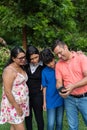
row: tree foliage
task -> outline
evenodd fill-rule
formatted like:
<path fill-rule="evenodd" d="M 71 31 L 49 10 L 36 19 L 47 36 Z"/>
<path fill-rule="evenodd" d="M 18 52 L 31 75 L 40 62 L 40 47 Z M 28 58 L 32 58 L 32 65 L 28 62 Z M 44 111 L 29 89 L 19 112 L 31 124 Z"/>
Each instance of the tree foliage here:
<path fill-rule="evenodd" d="M 0 3 L 0 20 L 1 26 L 0 31 L 0 35 L 6 38 L 7 41 L 15 41 L 15 45 L 17 43 L 21 45 L 22 41 L 23 41 L 24 44 L 33 44 L 37 46 L 44 47 L 51 46 L 51 45 L 56 38 L 57 40 L 57 38 L 64 41 L 69 44 L 70 48 L 73 49 L 80 49 L 84 51 L 86 51 L 87 45 L 86 43 L 87 39 L 87 32 L 86 34 L 87 26 L 87 12 L 87 1 L 85 0 L 81 0 L 77 1 L 73 0 L 63 0 L 65 1 L 59 0 L 34 0 L 36 1 L 29 0 L 23 1 L 25 0 L 1 0 Z"/>
<path fill-rule="evenodd" d="M 10 53 L 8 47 L 0 47 L 0 80 L 1 82 L 1 77 L 3 69 L 4 65 L 5 67 L 5 62 L 7 61 L 9 56 L 10 56 Z"/>

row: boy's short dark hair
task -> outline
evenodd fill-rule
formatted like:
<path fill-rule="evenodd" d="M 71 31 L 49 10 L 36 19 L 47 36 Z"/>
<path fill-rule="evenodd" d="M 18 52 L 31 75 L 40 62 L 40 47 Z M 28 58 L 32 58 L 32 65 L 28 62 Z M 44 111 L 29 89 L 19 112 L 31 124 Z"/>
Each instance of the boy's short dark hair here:
<path fill-rule="evenodd" d="M 53 54 L 49 48 L 46 49 L 42 50 L 44 51 L 41 51 L 40 55 L 41 59 L 44 64 L 48 64 L 54 59 L 54 55 Z"/>

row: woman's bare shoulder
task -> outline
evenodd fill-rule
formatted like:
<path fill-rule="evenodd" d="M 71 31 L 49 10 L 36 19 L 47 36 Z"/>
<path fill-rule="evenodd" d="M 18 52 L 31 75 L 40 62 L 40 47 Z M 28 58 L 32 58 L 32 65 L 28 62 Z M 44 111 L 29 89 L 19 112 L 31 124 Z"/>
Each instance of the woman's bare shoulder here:
<path fill-rule="evenodd" d="M 8 77 L 6 76 L 10 77 L 14 77 L 16 74 L 17 73 L 13 70 L 15 69 L 13 69 L 9 66 L 5 67 L 7 68 L 4 68 L 3 72 L 3 76 L 4 76 Z"/>

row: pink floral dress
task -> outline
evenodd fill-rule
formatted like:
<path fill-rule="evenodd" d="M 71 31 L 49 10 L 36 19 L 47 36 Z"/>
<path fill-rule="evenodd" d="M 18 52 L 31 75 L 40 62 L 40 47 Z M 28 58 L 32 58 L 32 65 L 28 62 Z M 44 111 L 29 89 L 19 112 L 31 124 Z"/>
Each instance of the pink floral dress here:
<path fill-rule="evenodd" d="M 13 124 L 18 124 L 24 121 L 26 115 L 27 117 L 29 114 L 29 98 L 28 94 L 29 94 L 28 88 L 26 84 L 27 79 L 27 77 L 28 79 L 27 74 L 25 78 L 22 74 L 18 73 L 17 74 L 17 75 L 15 79 L 13 84 L 12 93 L 16 101 L 21 107 L 23 111 L 23 115 L 22 116 L 18 116 L 16 111 L 14 107 L 15 106 L 12 106 L 8 100 L 8 99 L 5 94 L 4 90 L 4 86 L 3 88 L 2 99 L 1 103 L 0 118 L 0 124 L 3 124 L 7 122 Z"/>

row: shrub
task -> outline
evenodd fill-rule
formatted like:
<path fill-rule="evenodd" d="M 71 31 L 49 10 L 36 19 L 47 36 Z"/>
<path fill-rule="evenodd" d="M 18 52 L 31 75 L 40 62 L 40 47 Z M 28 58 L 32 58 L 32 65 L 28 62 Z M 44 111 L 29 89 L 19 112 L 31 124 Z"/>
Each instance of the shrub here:
<path fill-rule="evenodd" d="M 5 64 L 8 59 L 10 52 L 9 54 L 9 49 L 6 47 L 2 47 L 1 45 L 0 50 L 0 77 L 1 79 L 3 69 Z"/>

